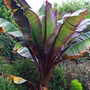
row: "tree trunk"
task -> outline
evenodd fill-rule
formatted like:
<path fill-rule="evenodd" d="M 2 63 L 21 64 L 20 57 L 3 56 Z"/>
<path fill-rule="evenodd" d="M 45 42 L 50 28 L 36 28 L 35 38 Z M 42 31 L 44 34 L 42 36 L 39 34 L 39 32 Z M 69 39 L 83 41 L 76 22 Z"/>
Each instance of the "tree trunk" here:
<path fill-rule="evenodd" d="M 49 90 L 49 88 L 48 84 L 46 85 L 44 85 L 40 84 L 40 90 Z"/>
<path fill-rule="evenodd" d="M 49 81 L 52 73 L 55 66 L 54 64 L 49 70 L 45 78 L 43 78 L 45 79 L 40 81 L 39 79 L 40 83 L 40 90 L 49 90 Z"/>

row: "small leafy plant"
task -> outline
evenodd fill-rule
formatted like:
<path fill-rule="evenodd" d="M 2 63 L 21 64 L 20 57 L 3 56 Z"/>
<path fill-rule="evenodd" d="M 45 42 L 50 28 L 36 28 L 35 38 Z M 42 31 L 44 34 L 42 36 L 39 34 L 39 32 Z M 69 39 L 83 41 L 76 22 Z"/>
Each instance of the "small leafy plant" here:
<path fill-rule="evenodd" d="M 15 53 L 16 51 L 21 55 L 28 58 L 35 63 L 36 69 L 37 69 L 40 86 L 40 90 L 48 90 L 49 81 L 54 68 L 55 68 L 56 65 L 61 62 L 68 59 L 78 58 L 78 57 L 82 56 L 82 53 L 87 52 L 90 46 L 90 32 L 85 32 L 87 33 L 82 34 L 82 31 L 85 30 L 90 23 L 90 19 L 83 19 L 87 14 L 88 13 L 87 8 L 79 10 L 75 12 L 71 11 L 67 12 L 62 18 L 62 20 L 57 21 L 56 14 L 57 16 L 57 10 L 53 13 L 52 9 L 52 5 L 46 0 L 45 4 L 43 4 L 39 11 L 39 16 L 34 12 L 31 9 L 30 11 L 30 7 L 25 0 L 4 0 L 4 2 L 7 8 L 11 10 L 11 14 L 12 13 L 16 23 L 17 23 L 20 29 L 21 30 L 19 30 L 9 22 L 4 19 L 0 18 L 0 31 L 5 33 L 5 32 L 16 38 L 19 43 L 17 43 L 13 51 Z M 37 90 L 37 88 L 33 85 L 29 81 L 18 78 L 17 82 L 15 81 L 14 76 L 16 79 L 16 76 L 10 75 L 8 75 L 14 78 L 11 80 L 15 82 L 22 83 L 25 81 L 27 82 L 35 88 L 35 90 Z"/>
<path fill-rule="evenodd" d="M 80 82 L 77 81 L 77 79 L 73 80 L 72 79 L 70 86 L 71 86 L 70 90 L 82 90 L 82 86 Z"/>

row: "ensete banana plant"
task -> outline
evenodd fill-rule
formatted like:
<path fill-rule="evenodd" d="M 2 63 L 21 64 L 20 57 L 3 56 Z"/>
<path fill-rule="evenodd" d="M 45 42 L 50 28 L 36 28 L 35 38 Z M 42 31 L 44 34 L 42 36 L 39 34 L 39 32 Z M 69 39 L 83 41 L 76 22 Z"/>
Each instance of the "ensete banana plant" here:
<path fill-rule="evenodd" d="M 19 28 L 18 30 L 14 25 L 11 24 L 11 23 L 4 19 L 0 18 L 0 32 L 7 33 L 11 35 L 11 37 L 15 37 L 16 38 L 18 43 L 16 43 L 16 45 L 13 51 L 14 53 L 16 52 L 20 54 L 20 55 L 28 58 L 35 63 L 35 64 L 37 71 L 40 85 L 40 89 L 38 90 L 46 90 L 50 89 L 48 88 L 50 77 L 56 65 L 61 62 L 68 59 L 74 59 L 79 57 L 83 55 L 84 52 L 87 52 L 90 46 L 90 31 L 86 32 L 87 33 L 82 33 L 82 31 L 84 31 L 90 23 L 90 19 L 82 19 L 87 15 L 88 11 L 87 8 L 79 10 L 75 12 L 71 11 L 67 12 L 62 18 L 62 20 L 57 21 L 56 14 L 57 16 L 57 10 L 53 13 L 52 9 L 52 5 L 46 0 L 44 4 L 42 6 L 39 11 L 39 16 L 33 11 L 30 8 L 30 7 L 25 0 L 4 0 L 4 2 L 7 8 L 11 10 L 11 14 L 12 14 L 16 23 L 18 24 Z M 25 82 L 27 81 L 27 80 L 17 77 L 17 79 L 13 79 L 17 76 L 10 75 L 8 73 L 7 75 L 11 77 L 12 76 L 11 80 L 18 84 Z M 37 88 L 29 82 L 34 88 L 36 90 L 37 90 Z"/>

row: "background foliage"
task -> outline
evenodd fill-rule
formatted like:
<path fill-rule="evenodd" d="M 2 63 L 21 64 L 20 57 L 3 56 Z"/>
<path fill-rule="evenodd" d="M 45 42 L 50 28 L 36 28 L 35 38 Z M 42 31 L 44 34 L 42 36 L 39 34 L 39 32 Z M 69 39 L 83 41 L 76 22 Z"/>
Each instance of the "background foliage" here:
<path fill-rule="evenodd" d="M 82 9 L 88 7 L 88 10 L 90 10 L 90 6 L 90 2 L 84 0 L 80 1 L 82 0 L 75 1 L 77 0 L 66 0 L 68 1 L 63 2 L 65 1 L 62 1 L 62 5 L 57 4 L 59 3 L 54 3 L 53 6 L 53 12 L 57 9 L 58 10 L 57 17 L 58 20 L 62 19 L 62 16 L 67 12 L 71 10 L 74 11 L 78 11 L 76 10 Z M 89 12 L 85 18 L 90 18 L 90 11 Z"/>

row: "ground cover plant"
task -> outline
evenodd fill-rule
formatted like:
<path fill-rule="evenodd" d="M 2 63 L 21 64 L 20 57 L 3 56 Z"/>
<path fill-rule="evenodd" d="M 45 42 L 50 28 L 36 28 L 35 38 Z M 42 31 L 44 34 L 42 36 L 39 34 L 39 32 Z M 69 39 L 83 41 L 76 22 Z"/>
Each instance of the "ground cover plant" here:
<path fill-rule="evenodd" d="M 41 6 L 39 13 L 40 11 L 39 17 L 33 11 L 29 9 L 30 6 L 24 1 L 26 0 L 4 0 L 4 2 L 7 8 L 12 10 L 13 16 L 21 31 L 20 31 L 14 26 L 9 22 L 4 19 L 0 18 L 0 27 L 1 27 L 0 31 L 5 33 L 6 32 L 12 36 L 16 38 L 19 43 L 17 43 L 13 51 L 15 53 L 16 50 L 19 54 L 28 58 L 34 62 L 38 73 L 39 80 L 40 86 L 40 90 L 48 90 L 49 81 L 54 68 L 55 68 L 56 65 L 61 62 L 68 59 L 78 58 L 78 57 L 82 56 L 82 53 L 87 52 L 90 46 L 90 32 L 85 32 L 87 33 L 82 34 L 82 32 L 90 23 L 90 19 L 86 19 L 82 20 L 86 15 L 88 13 L 87 8 L 79 10 L 75 12 L 71 11 L 67 12 L 62 18 L 62 20 L 58 21 L 57 21 L 56 17 L 57 13 L 57 9 L 54 14 L 52 11 L 52 5 L 46 0 L 45 4 Z M 26 80 L 22 78 L 7 74 L 7 76 L 12 77 L 11 80 L 18 84 L 20 84 L 24 82 L 28 82 L 31 86 L 33 86 L 35 90 L 37 90 L 37 89 L 33 84 Z M 16 4 L 19 3 L 20 5 Z M 23 9 L 21 8 L 22 6 L 23 8 Z M 74 38 L 73 39 L 73 40 L 70 39 Z"/>

